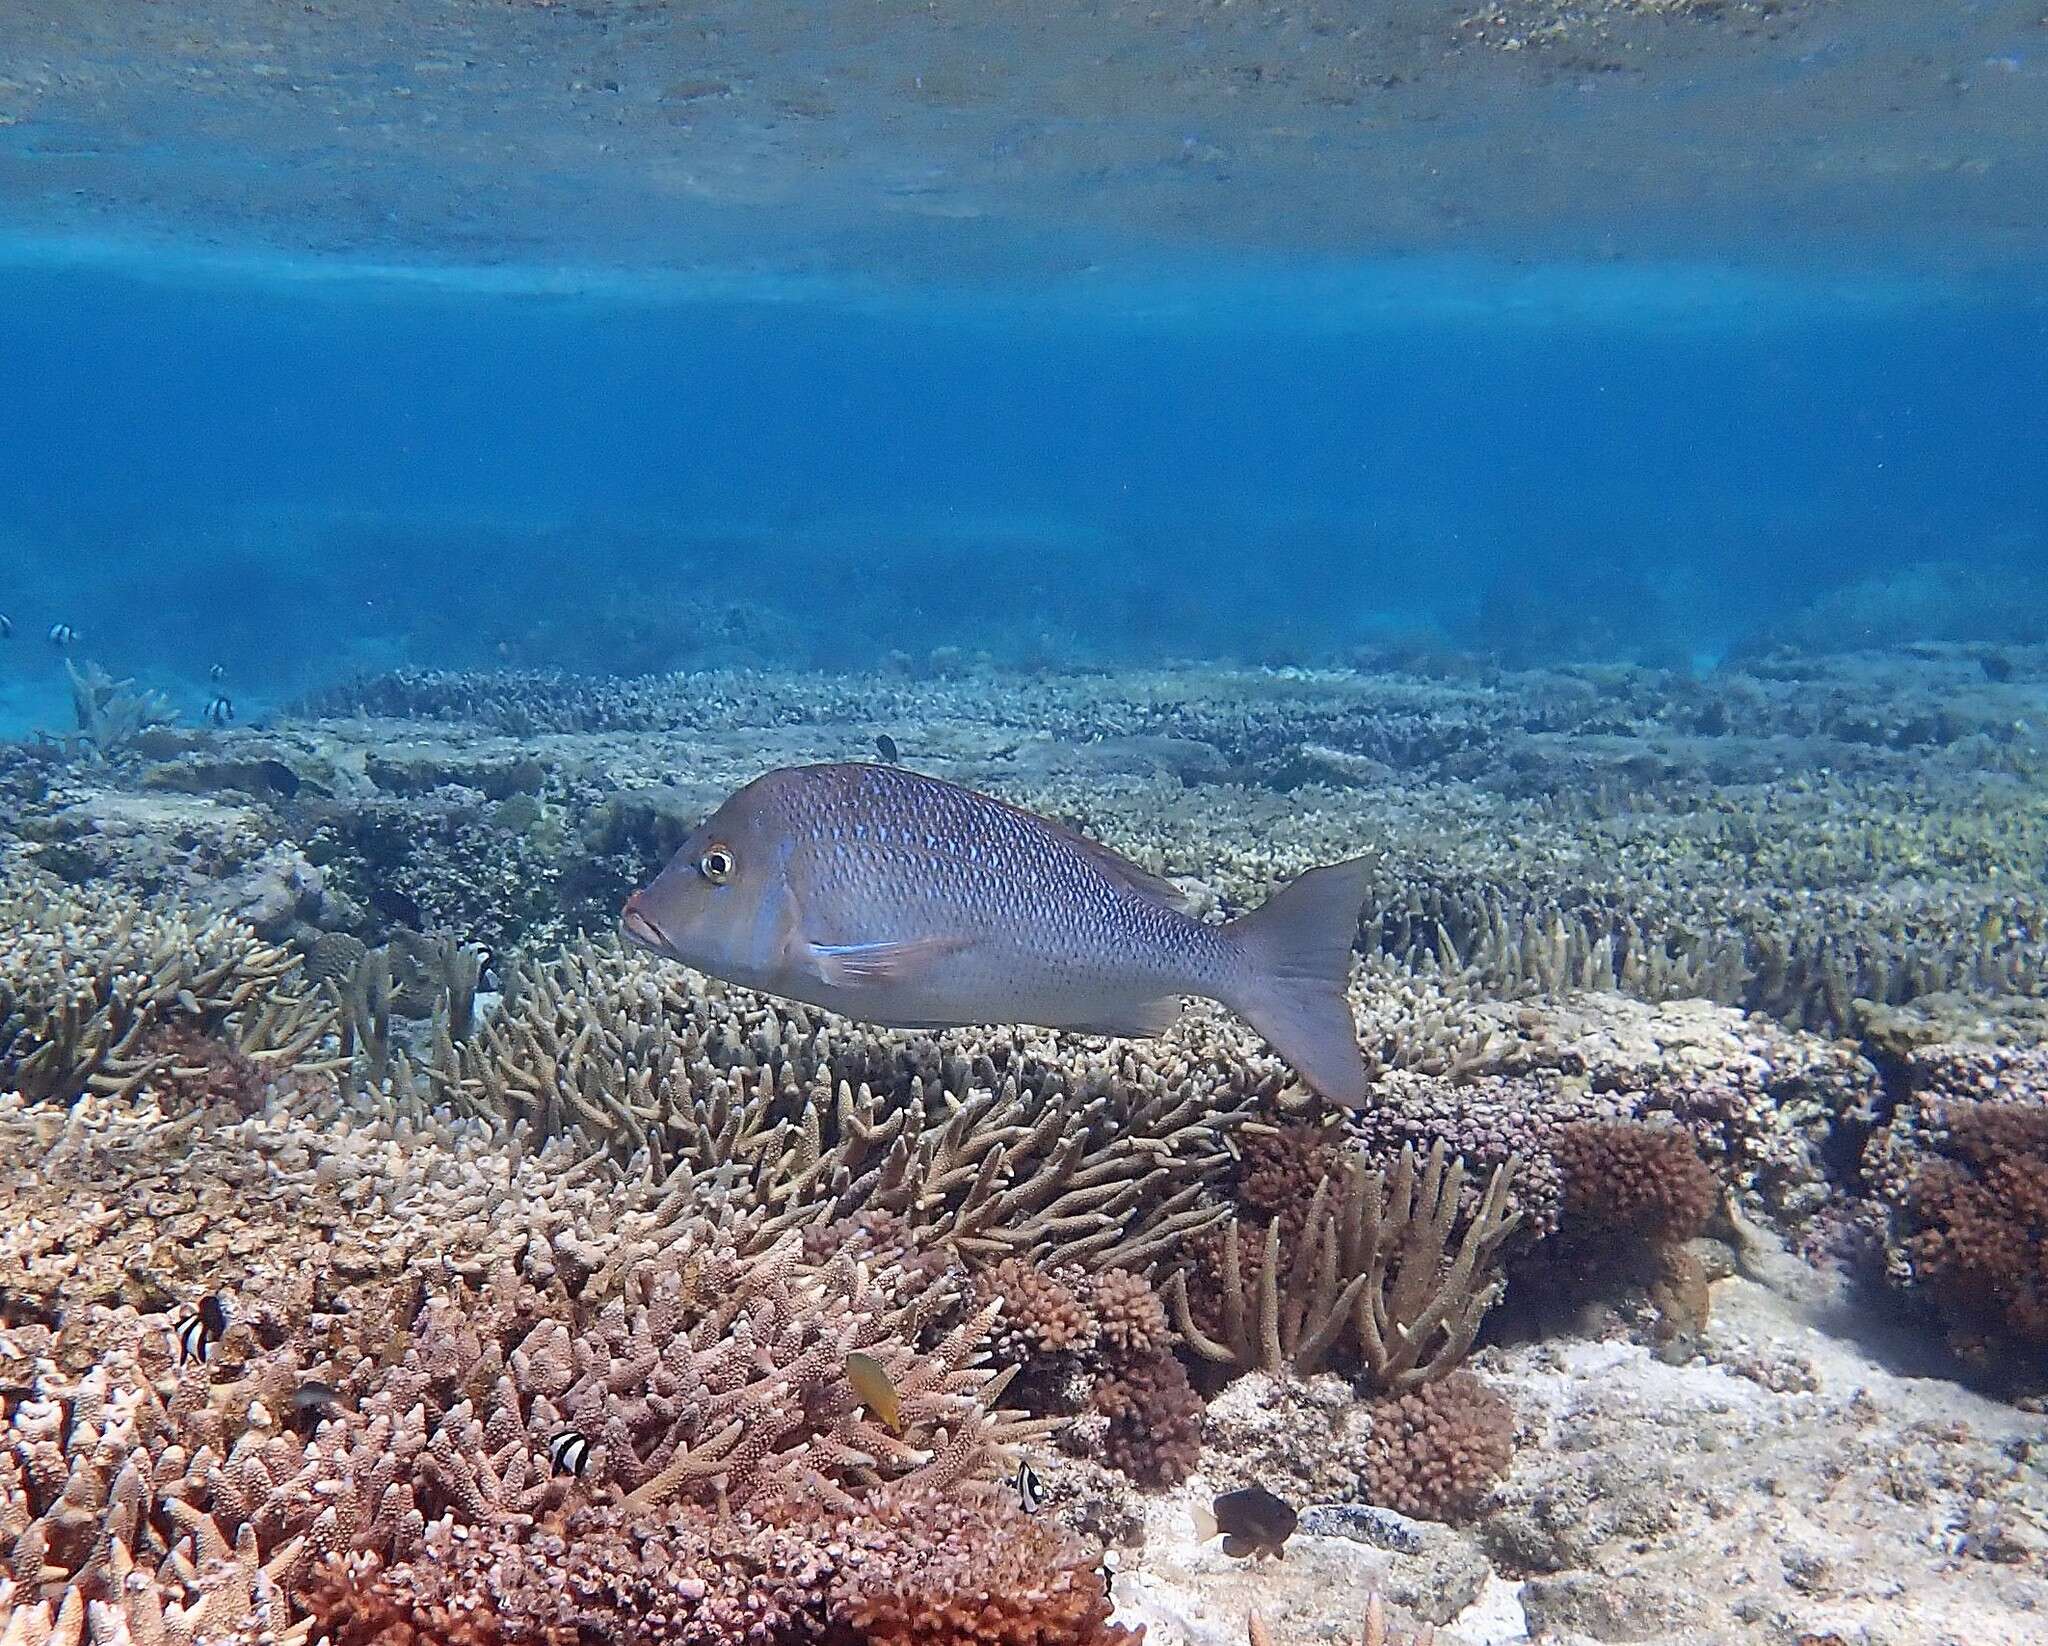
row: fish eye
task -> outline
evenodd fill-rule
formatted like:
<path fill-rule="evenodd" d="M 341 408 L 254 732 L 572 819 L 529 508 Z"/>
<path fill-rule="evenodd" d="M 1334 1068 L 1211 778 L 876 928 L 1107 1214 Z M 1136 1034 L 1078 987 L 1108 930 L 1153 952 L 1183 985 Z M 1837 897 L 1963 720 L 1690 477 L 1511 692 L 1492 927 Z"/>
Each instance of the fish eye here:
<path fill-rule="evenodd" d="M 731 849 L 723 844 L 714 844 L 706 849 L 699 861 L 700 872 L 704 878 L 714 884 L 723 885 L 731 879 L 736 867 L 735 857 Z"/>

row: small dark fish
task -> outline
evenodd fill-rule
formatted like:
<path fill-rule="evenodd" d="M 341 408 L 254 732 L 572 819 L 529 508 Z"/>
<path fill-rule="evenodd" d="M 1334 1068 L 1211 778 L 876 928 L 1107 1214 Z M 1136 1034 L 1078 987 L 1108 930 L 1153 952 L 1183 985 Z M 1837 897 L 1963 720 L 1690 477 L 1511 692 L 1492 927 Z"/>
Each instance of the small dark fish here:
<path fill-rule="evenodd" d="M 376 886 L 369 891 L 369 900 L 372 910 L 386 919 L 418 931 L 424 929 L 423 912 L 416 900 L 406 893 L 386 886 Z"/>
<path fill-rule="evenodd" d="M 196 1310 L 175 1323 L 174 1331 L 179 1351 L 180 1364 L 205 1363 L 227 1328 L 228 1322 L 224 1304 L 217 1294 L 207 1294 L 200 1302 Z"/>
<path fill-rule="evenodd" d="M 226 671 L 223 665 L 216 663 L 209 668 L 208 675 L 210 680 L 216 683 L 224 681 L 226 677 Z"/>
<path fill-rule="evenodd" d="M 204 711 L 204 718 L 210 723 L 216 726 L 226 726 L 235 719 L 235 710 L 231 699 L 222 693 L 213 697 L 208 703 Z"/>
<path fill-rule="evenodd" d="M 49 643 L 61 649 L 66 648 L 75 643 L 80 637 L 79 632 L 67 623 L 59 622 L 52 625 L 48 631 Z"/>
<path fill-rule="evenodd" d="M 1047 1495 L 1042 1481 L 1030 1464 L 1027 1458 L 1020 1458 L 1014 1484 L 1022 1510 L 1028 1515 L 1035 1515 L 1042 1509 L 1047 1500 Z"/>
<path fill-rule="evenodd" d="M 1140 1037 L 1162 1034 L 1179 1018 L 1184 995 L 1215 998 L 1245 1018 L 1317 1093 L 1342 1106 L 1363 1107 L 1370 1083 L 1346 995 L 1359 916 L 1374 865 L 1367 857 L 1307 871 L 1253 912 L 1218 927 L 1192 917 L 1181 889 L 1065 825 L 897 765 L 820 764 L 771 772 L 738 791 L 690 836 L 658 877 L 627 899 L 620 925 L 628 941 L 724 980 L 884 1025 L 915 1028 L 1022 1022 L 1083 1033 Z"/>
<path fill-rule="evenodd" d="M 478 954 L 479 976 L 478 983 L 479 989 L 488 992 L 502 992 L 502 981 L 499 957 L 495 951 L 486 945 L 475 945 Z"/>
<path fill-rule="evenodd" d="M 580 1478 L 584 1472 L 592 1446 L 588 1438 L 578 1431 L 564 1431 L 553 1436 L 548 1443 L 547 1452 L 551 1467 L 557 1474 L 567 1474 Z"/>
<path fill-rule="evenodd" d="M 302 781 L 289 765 L 284 762 L 272 758 L 259 761 L 257 769 L 267 786 L 275 793 L 286 799 L 294 798 L 302 786 Z"/>
<path fill-rule="evenodd" d="M 892 764 L 899 760 L 899 750 L 894 738 L 885 733 L 875 737 L 875 746 L 882 760 Z"/>
<path fill-rule="evenodd" d="M 854 1352 L 846 1357 L 846 1376 L 855 1393 L 879 1422 L 893 1434 L 902 1436 L 903 1428 L 899 1399 L 892 1380 L 879 1361 L 866 1353 Z"/>
<path fill-rule="evenodd" d="M 1297 1511 L 1283 1499 L 1258 1485 L 1218 1495 L 1208 1509 L 1198 1505 L 1193 1512 L 1198 1539 L 1204 1541 L 1222 1533 L 1224 1552 L 1234 1558 L 1267 1554 L 1280 1559 L 1286 1542 L 1297 1527 Z"/>

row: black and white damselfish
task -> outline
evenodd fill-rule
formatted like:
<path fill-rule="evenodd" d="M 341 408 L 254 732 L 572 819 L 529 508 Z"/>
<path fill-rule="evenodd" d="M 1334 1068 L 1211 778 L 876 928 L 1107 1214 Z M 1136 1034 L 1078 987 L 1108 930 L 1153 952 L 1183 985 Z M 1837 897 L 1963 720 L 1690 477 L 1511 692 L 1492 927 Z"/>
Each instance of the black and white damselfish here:
<path fill-rule="evenodd" d="M 836 763 L 774 770 L 735 793 L 689 837 L 661 875 L 627 899 L 620 924 L 631 942 L 722 979 L 888 1026 L 915 1028 L 1026 1022 L 1076 1032 L 1139 1037 L 1167 1031 L 1189 994 L 1217 1000 L 1247 1020 L 1317 1093 L 1338 1105 L 1363 1106 L 1369 1081 L 1346 994 L 1359 917 L 1373 867 L 1366 857 L 1306 871 L 1253 912 L 1220 926 L 1190 916 L 1180 888 L 1062 824 L 944 781 L 886 764 Z"/>
<path fill-rule="evenodd" d="M 549 1441 L 547 1451 L 551 1468 L 558 1474 L 566 1474 L 580 1478 L 586 1466 L 592 1446 L 585 1434 L 571 1430 L 556 1434 Z"/>
<path fill-rule="evenodd" d="M 180 1318 L 173 1327 L 181 1364 L 204 1363 L 209 1360 L 214 1348 L 227 1330 L 228 1320 L 225 1305 L 217 1294 L 206 1294 L 192 1312 Z"/>
<path fill-rule="evenodd" d="M 1043 1482 L 1032 1467 L 1028 1458 L 1020 1458 L 1014 1482 L 1020 1506 L 1026 1515 L 1036 1515 L 1045 1505 L 1047 1497 Z"/>

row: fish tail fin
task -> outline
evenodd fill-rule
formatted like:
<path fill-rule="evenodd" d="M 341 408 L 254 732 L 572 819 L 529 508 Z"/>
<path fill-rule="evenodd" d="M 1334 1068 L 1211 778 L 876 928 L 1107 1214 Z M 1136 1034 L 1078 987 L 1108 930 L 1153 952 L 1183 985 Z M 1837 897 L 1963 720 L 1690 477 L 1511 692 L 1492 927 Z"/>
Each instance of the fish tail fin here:
<path fill-rule="evenodd" d="M 1369 1081 L 1347 997 L 1351 956 L 1374 859 L 1358 858 L 1304 872 L 1256 910 L 1229 924 L 1244 964 L 1241 976 L 1225 1002 L 1248 1021 L 1315 1091 L 1330 1101 L 1354 1108 L 1364 1106 Z"/>

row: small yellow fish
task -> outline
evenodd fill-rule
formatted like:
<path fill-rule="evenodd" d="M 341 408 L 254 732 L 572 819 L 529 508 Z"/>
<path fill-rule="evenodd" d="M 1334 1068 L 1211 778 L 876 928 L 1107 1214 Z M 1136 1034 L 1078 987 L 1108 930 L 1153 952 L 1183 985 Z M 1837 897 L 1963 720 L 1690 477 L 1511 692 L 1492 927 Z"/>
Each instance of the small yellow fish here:
<path fill-rule="evenodd" d="M 902 1436 L 903 1426 L 897 1392 L 887 1372 L 878 1360 L 866 1353 L 854 1352 L 847 1356 L 845 1367 L 848 1383 L 877 1420 L 893 1434 Z"/>

